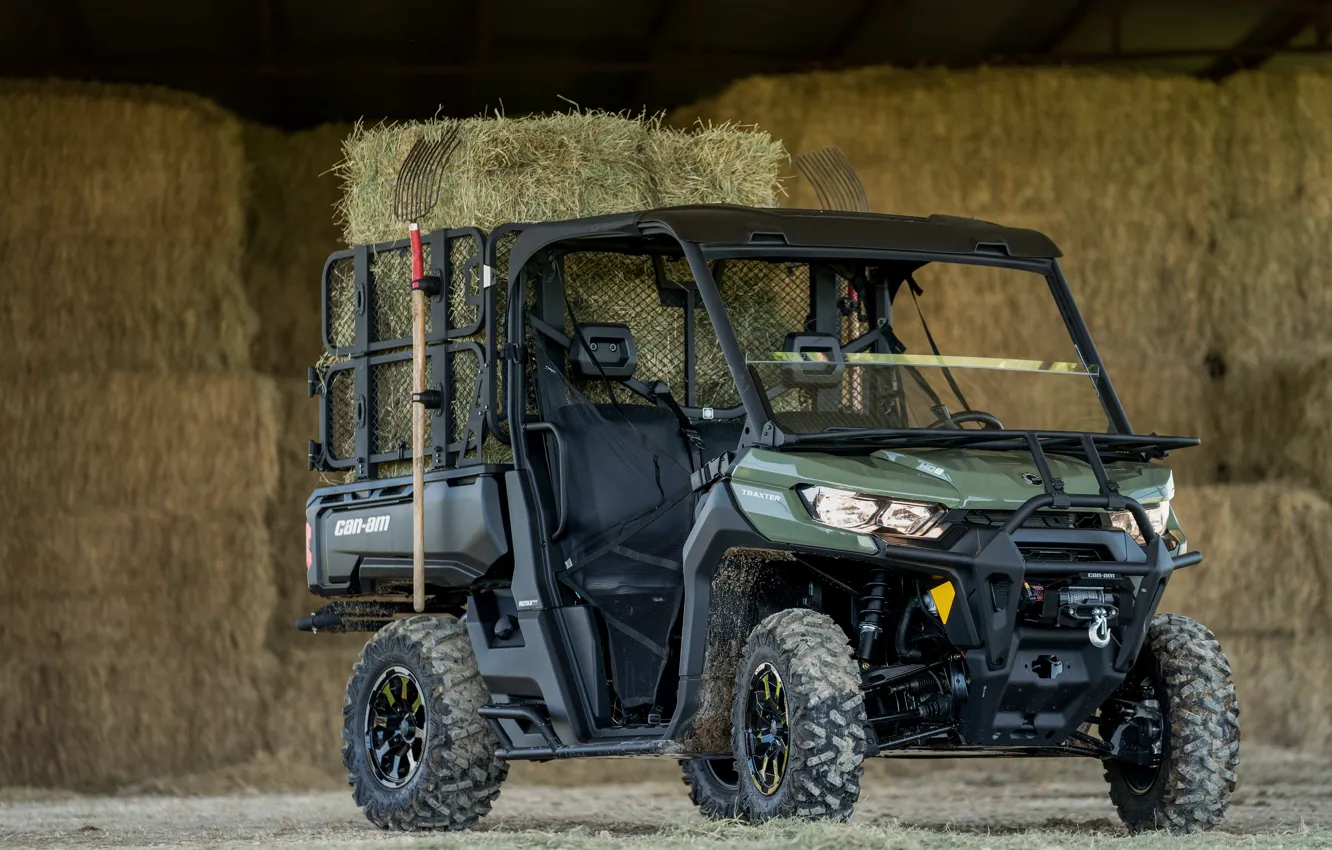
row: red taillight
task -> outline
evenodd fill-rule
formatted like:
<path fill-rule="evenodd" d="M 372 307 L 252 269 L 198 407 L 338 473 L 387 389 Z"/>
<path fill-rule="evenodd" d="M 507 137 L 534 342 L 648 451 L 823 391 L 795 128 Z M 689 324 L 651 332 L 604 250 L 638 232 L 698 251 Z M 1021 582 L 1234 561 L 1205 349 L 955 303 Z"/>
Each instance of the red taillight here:
<path fill-rule="evenodd" d="M 305 526 L 305 539 L 306 543 L 305 547 L 306 561 L 307 570 L 312 566 L 313 558 L 311 546 L 312 532 L 312 527 L 308 521 Z"/>

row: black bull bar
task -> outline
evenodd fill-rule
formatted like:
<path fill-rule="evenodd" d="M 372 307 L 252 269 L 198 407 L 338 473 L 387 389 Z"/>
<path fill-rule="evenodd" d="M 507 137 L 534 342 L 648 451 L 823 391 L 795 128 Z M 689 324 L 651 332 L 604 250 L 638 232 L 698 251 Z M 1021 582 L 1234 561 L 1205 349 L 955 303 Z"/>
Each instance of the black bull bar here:
<path fill-rule="evenodd" d="M 980 599 L 979 589 L 992 582 L 1006 580 L 1019 589 L 1027 577 L 1066 576 L 1079 570 L 1075 563 L 1027 561 L 1018 549 L 1013 535 L 1037 510 L 1079 508 L 1128 511 L 1135 517 L 1142 540 L 1143 561 L 1096 561 L 1085 568 L 1113 576 L 1140 578 L 1130 616 L 1115 627 L 1119 644 L 1112 668 L 1121 675 L 1132 668 L 1145 637 L 1148 625 L 1173 570 L 1200 563 L 1202 554 L 1193 552 L 1173 558 L 1139 501 L 1120 494 L 1116 482 L 1110 481 L 1091 435 L 1082 437 L 1082 449 L 1099 485 L 1098 495 L 1065 494 L 1063 482 L 1051 474 L 1046 455 L 1036 434 L 1028 434 L 1025 441 L 1038 469 L 1045 492 L 1028 499 L 1009 516 L 1003 526 L 974 554 L 896 545 L 877 540 L 878 556 L 918 568 L 928 567 L 945 574 L 960 588 L 959 602 L 969 601 L 967 616 L 949 619 L 949 637 L 958 648 L 985 647 L 989 670 L 1002 669 L 1018 622 L 1015 602 L 998 611 Z"/>

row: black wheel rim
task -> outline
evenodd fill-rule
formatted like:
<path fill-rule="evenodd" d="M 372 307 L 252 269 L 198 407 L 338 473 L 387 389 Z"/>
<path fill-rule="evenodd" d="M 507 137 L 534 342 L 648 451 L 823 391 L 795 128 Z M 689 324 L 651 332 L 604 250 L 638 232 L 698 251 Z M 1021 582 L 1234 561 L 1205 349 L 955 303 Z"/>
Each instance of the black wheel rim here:
<path fill-rule="evenodd" d="M 788 762 L 790 741 L 789 722 L 785 689 L 780 673 L 771 663 L 764 662 L 756 669 L 751 677 L 749 697 L 746 710 L 746 756 L 750 777 L 756 789 L 761 793 L 769 796 L 777 792 L 785 776 Z"/>
<path fill-rule="evenodd" d="M 365 714 L 365 746 L 366 758 L 377 781 L 388 788 L 400 788 L 412 780 L 423 760 L 427 728 L 425 705 L 420 687 L 412 672 L 401 666 L 392 666 L 382 673 L 369 693 Z"/>

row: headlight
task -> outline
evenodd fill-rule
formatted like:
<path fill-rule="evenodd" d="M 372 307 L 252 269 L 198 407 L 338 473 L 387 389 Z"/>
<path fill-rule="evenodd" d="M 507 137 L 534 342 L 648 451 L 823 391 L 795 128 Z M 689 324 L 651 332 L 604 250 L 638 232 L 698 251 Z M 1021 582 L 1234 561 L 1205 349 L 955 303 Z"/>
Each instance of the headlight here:
<path fill-rule="evenodd" d="M 935 526 L 945 512 L 944 506 L 864 494 L 836 488 L 816 486 L 802 486 L 798 491 L 814 519 L 823 524 L 854 531 L 869 533 L 880 531 L 915 537 L 937 537 L 942 530 Z"/>
<path fill-rule="evenodd" d="M 1170 510 L 1170 501 L 1163 501 L 1155 505 L 1143 506 L 1155 532 L 1159 535 L 1163 535 Z M 1128 511 L 1111 512 L 1111 519 L 1113 526 L 1127 532 L 1139 543 L 1144 542 L 1134 515 Z"/>

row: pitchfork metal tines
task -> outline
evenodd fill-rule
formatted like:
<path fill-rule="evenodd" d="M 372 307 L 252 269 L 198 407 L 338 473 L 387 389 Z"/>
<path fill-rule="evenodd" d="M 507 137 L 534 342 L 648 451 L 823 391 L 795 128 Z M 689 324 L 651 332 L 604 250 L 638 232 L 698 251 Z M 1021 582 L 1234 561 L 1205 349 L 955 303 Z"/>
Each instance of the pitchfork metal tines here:
<path fill-rule="evenodd" d="M 822 209 L 869 213 L 871 209 L 865 189 L 859 177 L 839 147 L 831 146 L 797 155 L 793 160 L 795 166 L 814 188 L 819 199 Z"/>
<path fill-rule="evenodd" d="M 417 222 L 431 211 L 437 203 L 443 181 L 444 167 L 458 146 L 459 126 L 458 121 L 449 121 L 437 139 L 420 138 L 412 146 L 399 170 L 396 183 L 394 201 L 394 212 L 396 217 L 405 222 Z"/>

